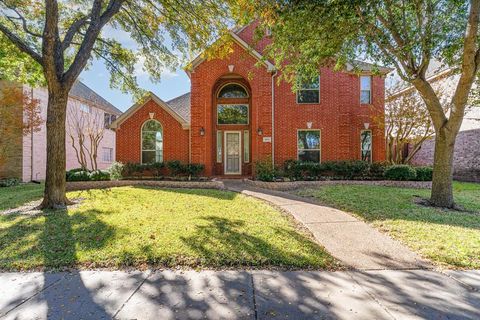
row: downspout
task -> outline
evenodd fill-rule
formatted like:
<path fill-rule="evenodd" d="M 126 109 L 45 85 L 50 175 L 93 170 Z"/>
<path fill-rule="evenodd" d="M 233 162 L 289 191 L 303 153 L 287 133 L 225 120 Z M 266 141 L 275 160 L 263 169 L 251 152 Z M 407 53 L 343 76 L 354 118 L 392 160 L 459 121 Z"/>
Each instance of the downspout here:
<path fill-rule="evenodd" d="M 34 166 L 33 161 L 34 147 L 33 142 L 34 144 L 34 137 L 33 128 L 30 128 L 30 139 L 31 145 L 30 149 L 31 155 L 30 153 L 30 158 L 31 164 L 30 162 L 31 177 L 30 181 L 33 181 L 34 179 L 34 172 L 33 174 Z M 31 96 L 30 98 L 33 102 L 33 88 L 31 88 L 30 96 Z"/>
<path fill-rule="evenodd" d="M 272 88 L 271 90 L 272 94 L 272 135 L 271 140 L 272 152 L 272 167 L 275 168 L 275 122 L 274 118 L 275 116 L 275 83 L 274 79 L 277 75 L 277 71 L 275 69 L 275 71 L 272 75 L 272 84 L 271 82 Z"/>

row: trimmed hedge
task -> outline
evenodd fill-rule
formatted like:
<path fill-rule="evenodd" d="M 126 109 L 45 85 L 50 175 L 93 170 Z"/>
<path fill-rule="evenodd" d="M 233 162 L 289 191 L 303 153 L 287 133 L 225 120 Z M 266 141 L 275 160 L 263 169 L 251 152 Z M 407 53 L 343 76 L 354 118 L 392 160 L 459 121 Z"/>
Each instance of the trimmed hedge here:
<path fill-rule="evenodd" d="M 137 163 L 128 163 L 123 166 L 122 177 L 147 176 L 159 177 L 164 176 L 178 176 L 197 177 L 204 169 L 204 164 L 184 164 L 177 160 L 169 161 L 165 163 L 161 162 L 162 163 L 141 164 Z"/>
<path fill-rule="evenodd" d="M 408 165 L 393 165 L 388 167 L 385 171 L 385 177 L 389 180 L 397 180 L 402 181 L 415 180 L 416 178 L 416 169 Z"/>
<path fill-rule="evenodd" d="M 416 180 L 421 181 L 431 181 L 433 177 L 433 167 L 423 166 L 421 167 L 415 167 L 416 173 Z"/>
<path fill-rule="evenodd" d="M 273 168 L 271 157 L 266 159 L 258 161 L 255 162 L 255 175 L 258 179 L 262 181 L 266 181 L 270 182 L 274 180 L 277 175 L 275 168 Z"/>
<path fill-rule="evenodd" d="M 12 187 L 20 184 L 20 180 L 16 178 L 7 178 L 5 179 L 0 179 L 0 187 Z"/>
<path fill-rule="evenodd" d="M 66 172 L 66 181 L 101 181 L 110 180 L 110 174 L 108 171 L 100 170 L 91 171 L 85 170 L 81 168 L 76 168 L 78 169 L 73 169 Z"/>

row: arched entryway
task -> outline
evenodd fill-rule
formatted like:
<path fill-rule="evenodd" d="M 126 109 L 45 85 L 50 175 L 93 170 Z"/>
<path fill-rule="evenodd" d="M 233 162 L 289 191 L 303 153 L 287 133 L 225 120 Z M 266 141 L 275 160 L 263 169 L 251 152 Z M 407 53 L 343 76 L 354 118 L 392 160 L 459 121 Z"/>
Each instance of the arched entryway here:
<path fill-rule="evenodd" d="M 251 175 L 251 93 L 248 84 L 243 78 L 238 77 L 229 77 L 219 79 L 214 87 L 213 110 L 214 138 L 214 171 L 216 175 L 226 175 L 230 176 Z"/>

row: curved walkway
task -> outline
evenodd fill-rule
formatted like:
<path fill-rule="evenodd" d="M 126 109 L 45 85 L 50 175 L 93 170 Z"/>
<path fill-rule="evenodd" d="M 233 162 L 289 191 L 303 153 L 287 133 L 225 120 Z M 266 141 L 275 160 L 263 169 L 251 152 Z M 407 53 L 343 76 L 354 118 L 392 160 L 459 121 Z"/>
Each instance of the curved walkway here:
<path fill-rule="evenodd" d="M 368 270 L 391 269 L 395 270 L 408 269 L 419 269 L 432 268 L 429 263 L 403 245 L 375 229 L 364 222 L 343 211 L 320 205 L 307 199 L 283 192 L 250 187 L 241 180 L 224 180 L 223 183 L 228 190 L 235 191 L 267 201 L 292 215 L 307 228 L 308 228 L 318 242 L 333 256 L 346 266 L 352 269 Z"/>

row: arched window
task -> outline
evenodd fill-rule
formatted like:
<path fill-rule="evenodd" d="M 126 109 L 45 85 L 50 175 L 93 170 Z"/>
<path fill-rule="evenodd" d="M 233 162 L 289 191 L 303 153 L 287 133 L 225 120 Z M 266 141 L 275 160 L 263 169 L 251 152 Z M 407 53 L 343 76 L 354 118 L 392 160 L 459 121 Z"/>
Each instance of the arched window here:
<path fill-rule="evenodd" d="M 222 87 L 218 94 L 218 98 L 248 98 L 248 94 L 244 87 L 240 85 L 235 83 L 231 83 L 226 85 Z"/>
<path fill-rule="evenodd" d="M 163 162 L 163 131 L 162 126 L 159 121 L 153 120 L 148 120 L 143 124 L 141 132 L 141 140 L 142 163 L 148 163 Z"/>

